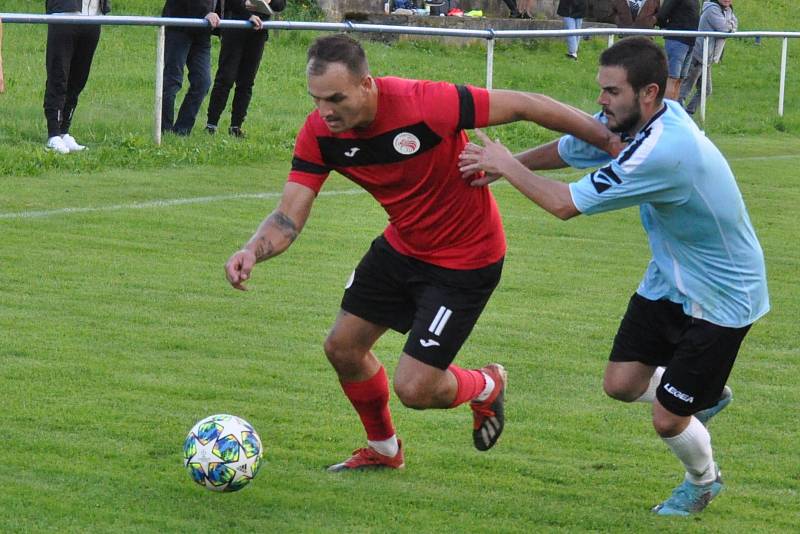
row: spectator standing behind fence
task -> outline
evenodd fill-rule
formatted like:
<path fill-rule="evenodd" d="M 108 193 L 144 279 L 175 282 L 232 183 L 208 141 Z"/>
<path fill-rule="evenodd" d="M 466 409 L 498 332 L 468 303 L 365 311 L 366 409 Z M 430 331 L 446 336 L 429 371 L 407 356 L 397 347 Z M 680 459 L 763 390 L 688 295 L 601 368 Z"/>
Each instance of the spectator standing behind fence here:
<path fill-rule="evenodd" d="M 656 15 L 660 6 L 660 0 L 614 0 L 611 18 L 618 27 L 625 28 L 650 29 L 654 27 L 656 23 Z"/>
<path fill-rule="evenodd" d="M 704 2 L 700 15 L 698 31 L 735 32 L 738 27 L 738 21 L 733 11 L 732 0 L 710 0 Z M 685 108 L 690 115 L 695 112 L 701 97 L 703 70 L 703 43 L 704 37 L 697 37 L 694 44 L 691 62 L 687 76 L 682 82 L 680 89 L 679 100 L 682 105 L 694 88 L 694 94 Z M 721 62 L 726 39 L 722 38 L 709 37 L 709 41 L 707 70 L 705 74 L 707 78 L 706 98 L 712 93 L 712 79 L 711 72 L 712 64 Z"/>
<path fill-rule="evenodd" d="M 686 37 L 664 37 L 668 66 L 668 77 L 665 98 L 677 100 L 682 80 L 686 78 L 691 61 L 692 49 L 695 38 L 690 36 Z M 699 22 L 699 7 L 698 0 L 664 0 L 657 14 L 657 25 L 663 30 L 686 30 L 693 31 L 697 29 Z"/>
<path fill-rule="evenodd" d="M 216 133 L 220 117 L 226 106 L 231 88 L 236 85 L 232 106 L 229 134 L 236 137 L 245 137 L 241 127 L 246 116 L 252 95 L 252 90 L 262 57 L 265 44 L 268 38 L 268 31 L 249 31 L 238 29 L 222 29 L 220 33 L 221 46 L 217 69 L 208 107 L 206 131 L 211 134 Z M 270 11 L 279 12 L 285 8 L 285 0 L 264 0 L 252 3 L 248 0 L 228 0 L 222 17 L 234 19 L 245 20 L 255 17 L 262 21 L 270 19 Z M 238 3 L 243 3 L 244 13 L 239 8 Z"/>
<path fill-rule="evenodd" d="M 47 77 L 43 104 L 48 133 L 47 149 L 63 154 L 85 150 L 85 146 L 79 144 L 69 132 L 74 112 L 77 106 L 78 98 L 86 84 L 101 31 L 99 25 L 51 24 L 48 28 L 46 54 L 46 69 Z M 110 12 L 110 0 L 46 0 L 46 11 L 47 15 L 90 16 L 104 15 Z"/>
<path fill-rule="evenodd" d="M 557 14 L 563 18 L 564 28 L 568 30 L 580 29 L 582 25 L 582 20 L 585 15 L 587 4 L 586 0 L 560 0 L 557 9 Z M 567 44 L 567 52 L 566 57 L 577 61 L 578 57 L 579 36 L 571 35 L 566 38 Z"/>
<path fill-rule="evenodd" d="M 189 135 L 193 127 L 200 107 L 211 85 L 210 71 L 211 67 L 211 29 L 218 27 L 223 9 L 224 0 L 166 0 L 162 13 L 164 17 L 205 19 L 210 23 L 210 28 L 178 27 L 166 27 L 165 35 L 164 82 L 162 104 L 162 131 L 171 131 L 178 135 Z M 179 108 L 177 119 L 173 116 L 176 96 L 182 86 L 184 69 L 188 69 L 189 88 Z M 256 28 L 261 28 L 261 20 L 253 15 L 250 19 Z M 232 3 L 236 2 L 245 11 L 241 1 L 228 0 Z"/>

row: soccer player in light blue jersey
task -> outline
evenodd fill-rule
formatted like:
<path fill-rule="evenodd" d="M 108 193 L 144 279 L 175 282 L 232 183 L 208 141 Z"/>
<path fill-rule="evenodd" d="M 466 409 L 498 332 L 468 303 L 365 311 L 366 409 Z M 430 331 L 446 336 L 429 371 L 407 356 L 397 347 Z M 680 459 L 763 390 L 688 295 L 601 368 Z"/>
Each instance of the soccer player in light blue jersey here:
<path fill-rule="evenodd" d="M 763 254 L 733 174 L 724 157 L 677 103 L 663 99 L 667 75 L 666 59 L 661 48 L 645 37 L 631 37 L 619 41 L 601 55 L 597 79 L 600 89 L 598 118 L 630 143 L 615 159 L 570 135 L 514 156 L 501 144 L 478 132 L 485 146 L 469 144 L 461 156 L 460 169 L 473 185 L 483 185 L 502 176 L 540 207 L 562 219 L 637 206 L 653 255 L 617 332 L 603 381 L 607 395 L 626 402 L 653 402 L 653 428 L 686 468 L 685 479 L 667 499 L 652 510 L 660 515 L 686 515 L 701 511 L 723 488 L 706 423 L 732 401 L 732 392 L 726 384 L 741 344 L 752 324 L 770 310 Z M 538 176 L 530 170 L 566 167 L 599 167 L 576 182 L 567 184 Z"/>

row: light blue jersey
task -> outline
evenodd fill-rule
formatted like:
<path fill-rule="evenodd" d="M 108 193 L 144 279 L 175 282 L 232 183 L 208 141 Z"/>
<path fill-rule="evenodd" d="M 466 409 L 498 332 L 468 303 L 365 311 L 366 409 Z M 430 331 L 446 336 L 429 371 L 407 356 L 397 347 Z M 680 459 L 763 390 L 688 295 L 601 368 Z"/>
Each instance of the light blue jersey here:
<path fill-rule="evenodd" d="M 579 212 L 591 214 L 639 205 L 642 224 L 647 234 L 653 256 L 636 293 L 650 300 L 666 299 L 682 305 L 686 314 L 721 326 L 740 327 L 751 324 L 770 310 L 763 253 L 732 172 L 724 157 L 677 103 L 665 100 L 663 106 L 616 159 L 577 138 L 566 136 L 559 141 L 559 154 L 566 164 L 579 168 L 603 166 L 570 185 L 572 199 Z"/>

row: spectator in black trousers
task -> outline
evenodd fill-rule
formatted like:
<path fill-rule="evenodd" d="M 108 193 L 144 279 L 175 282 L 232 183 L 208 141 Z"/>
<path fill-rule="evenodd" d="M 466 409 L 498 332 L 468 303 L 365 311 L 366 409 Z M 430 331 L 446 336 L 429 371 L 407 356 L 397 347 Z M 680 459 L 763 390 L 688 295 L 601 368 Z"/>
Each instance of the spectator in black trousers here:
<path fill-rule="evenodd" d="M 210 74 L 211 68 L 211 28 L 216 28 L 224 11 L 225 0 L 166 0 L 161 16 L 183 18 L 205 18 L 210 24 L 210 28 L 166 27 L 164 78 L 162 110 L 162 131 L 171 131 L 178 135 L 189 135 L 193 127 L 202 102 L 208 92 L 211 82 Z M 182 86 L 184 68 L 188 69 L 189 88 L 180 106 L 177 117 L 173 117 L 176 95 Z M 237 12 L 247 15 L 257 29 L 262 26 L 259 17 L 249 15 L 244 8 L 244 0 L 227 0 Z"/>
<path fill-rule="evenodd" d="M 73 115 L 77 105 L 79 96 L 87 82 L 93 58 L 101 34 L 100 25 L 52 24 L 48 26 L 46 57 L 46 68 L 47 76 L 43 107 L 48 131 L 47 148 L 61 154 L 85 150 L 85 146 L 79 144 L 69 133 Z M 50 15 L 79 15 L 91 16 L 104 15 L 110 12 L 110 0 L 46 0 L 46 13 Z"/>
<path fill-rule="evenodd" d="M 230 91 L 235 82 L 235 89 L 232 105 L 230 126 L 228 130 L 229 134 L 236 137 L 245 137 L 241 127 L 245 119 L 252 95 L 252 90 L 259 68 L 268 34 L 267 30 L 253 32 L 236 29 L 224 29 L 220 31 L 221 46 L 217 70 L 208 108 L 206 131 L 211 134 L 216 133 L 220 117 L 226 106 Z M 246 14 L 230 9 L 236 4 L 235 0 L 228 0 L 223 18 L 246 19 L 253 15 L 265 21 L 270 19 L 270 11 L 279 12 L 285 8 L 285 0 L 267 0 L 252 3 L 248 0 L 245 2 Z"/>

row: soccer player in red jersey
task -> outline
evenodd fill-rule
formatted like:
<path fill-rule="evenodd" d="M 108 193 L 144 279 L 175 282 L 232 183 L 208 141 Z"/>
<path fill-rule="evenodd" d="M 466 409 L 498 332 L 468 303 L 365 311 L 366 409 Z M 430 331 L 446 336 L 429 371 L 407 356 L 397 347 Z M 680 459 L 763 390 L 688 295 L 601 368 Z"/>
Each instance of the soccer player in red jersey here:
<path fill-rule="evenodd" d="M 375 239 L 348 282 L 337 318 L 324 344 L 324 351 L 367 433 L 367 446 L 356 450 L 350 458 L 329 467 L 329 471 L 405 466 L 402 444 L 397 437 L 388 406 L 389 388 L 387 373 L 371 348 L 389 328 L 409 335 L 393 376 L 394 390 L 403 404 L 414 409 L 451 408 L 469 402 L 473 413 L 473 439 L 476 449 L 487 450 L 495 444 L 504 427 L 503 405 L 507 378 L 502 364 L 490 364 L 480 369 L 464 369 L 452 363 L 500 279 L 506 243 L 499 213 L 489 187 L 474 188 L 461 179 L 458 156 L 468 141 L 465 129 L 525 120 L 574 135 L 614 155 L 620 151 L 619 138 L 587 114 L 540 95 L 435 82 L 371 76 L 364 51 L 358 42 L 343 34 L 317 38 L 308 51 L 307 88 L 316 106 L 297 136 L 292 166 L 279 205 L 262 223 L 246 245 L 231 256 L 225 267 L 230 285 L 243 291 L 255 264 L 281 254 L 293 243 L 305 224 L 315 198 L 332 169 L 369 191 L 388 213 L 389 223 L 382 235 Z"/>

